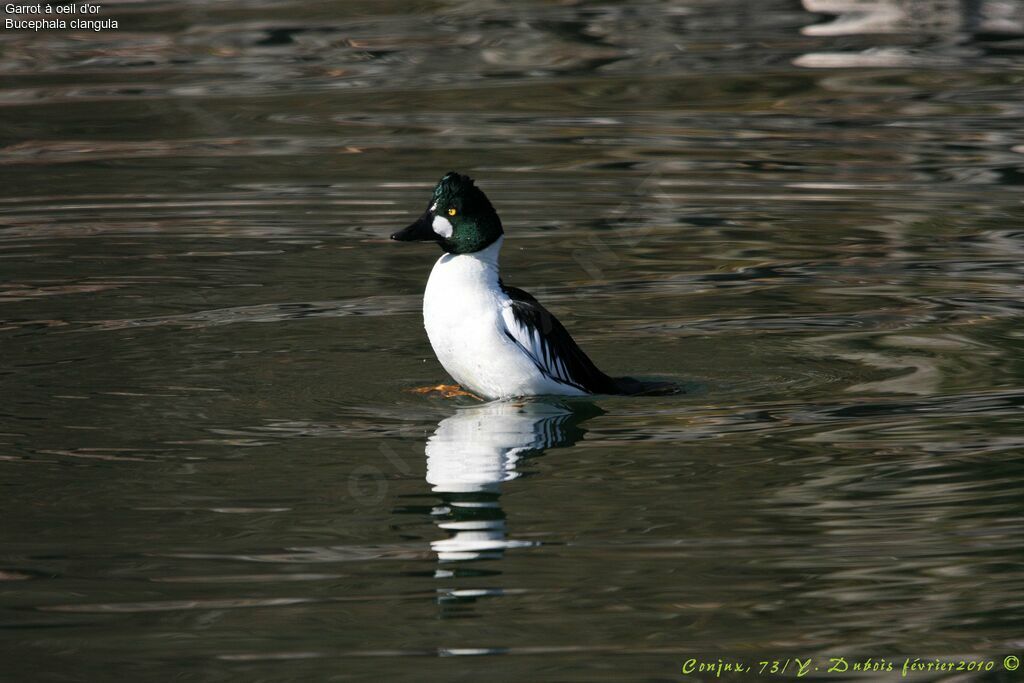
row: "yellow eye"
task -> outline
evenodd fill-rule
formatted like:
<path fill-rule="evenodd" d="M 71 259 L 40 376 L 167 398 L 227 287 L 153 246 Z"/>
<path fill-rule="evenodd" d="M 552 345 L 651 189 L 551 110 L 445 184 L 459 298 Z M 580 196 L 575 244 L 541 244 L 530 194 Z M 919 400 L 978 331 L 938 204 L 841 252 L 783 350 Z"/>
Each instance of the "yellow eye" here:
<path fill-rule="evenodd" d="M 449 216 L 455 216 L 457 212 L 458 211 L 454 208 L 449 208 L 447 212 Z"/>

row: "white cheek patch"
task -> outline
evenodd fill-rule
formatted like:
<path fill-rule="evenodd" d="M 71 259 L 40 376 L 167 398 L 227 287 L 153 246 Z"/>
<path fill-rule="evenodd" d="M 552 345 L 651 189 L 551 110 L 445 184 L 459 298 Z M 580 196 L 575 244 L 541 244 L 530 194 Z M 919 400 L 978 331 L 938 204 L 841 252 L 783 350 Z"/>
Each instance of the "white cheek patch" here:
<path fill-rule="evenodd" d="M 437 203 L 435 202 L 436 203 L 432 204 L 429 210 L 432 212 L 435 212 L 437 208 Z"/>
<path fill-rule="evenodd" d="M 451 236 L 453 232 L 453 227 L 449 221 L 442 216 L 439 215 L 434 217 L 432 225 L 434 232 L 444 238 L 447 238 Z"/>

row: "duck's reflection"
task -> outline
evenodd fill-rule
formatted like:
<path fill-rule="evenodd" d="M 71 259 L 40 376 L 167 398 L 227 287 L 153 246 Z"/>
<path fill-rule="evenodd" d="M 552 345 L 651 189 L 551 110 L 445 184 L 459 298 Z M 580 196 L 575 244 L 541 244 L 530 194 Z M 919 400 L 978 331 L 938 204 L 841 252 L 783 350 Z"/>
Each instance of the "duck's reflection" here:
<path fill-rule="evenodd" d="M 461 409 L 441 422 L 426 444 L 427 471 L 426 480 L 442 500 L 432 511 L 437 525 L 448 533 L 448 537 L 431 543 L 441 565 L 437 577 L 453 576 L 452 567 L 445 564 L 459 561 L 501 558 L 506 549 L 534 545 L 529 541 L 509 539 L 505 515 L 500 503 L 501 488 L 504 483 L 521 476 L 521 466 L 525 458 L 538 455 L 549 449 L 572 446 L 586 434 L 580 423 L 604 412 L 592 403 L 580 402 L 532 400 L 528 401 L 498 401 Z"/>

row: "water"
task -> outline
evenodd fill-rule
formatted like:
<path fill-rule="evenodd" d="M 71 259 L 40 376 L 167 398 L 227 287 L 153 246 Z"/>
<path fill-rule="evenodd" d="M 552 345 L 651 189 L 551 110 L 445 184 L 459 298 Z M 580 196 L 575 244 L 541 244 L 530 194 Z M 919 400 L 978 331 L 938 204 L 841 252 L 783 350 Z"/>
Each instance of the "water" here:
<path fill-rule="evenodd" d="M 1023 264 L 1024 248 L 1024 5 L 1013 1 L 503 2 L 167 2 L 109 4 L 121 29 L 99 33 L 2 33 L 0 104 L 0 481 L 3 509 L 0 593 L 2 680 L 503 680 L 676 681 L 687 658 L 848 658 L 957 657 L 1001 660 L 1024 649 L 1024 464 Z M 420 327 L 420 295 L 436 251 L 385 240 L 422 211 L 433 182 L 450 168 L 473 174 L 498 208 L 508 231 L 503 275 L 547 303 L 606 372 L 682 381 L 686 396 L 488 404 L 412 394 L 406 388 L 445 381 Z"/>

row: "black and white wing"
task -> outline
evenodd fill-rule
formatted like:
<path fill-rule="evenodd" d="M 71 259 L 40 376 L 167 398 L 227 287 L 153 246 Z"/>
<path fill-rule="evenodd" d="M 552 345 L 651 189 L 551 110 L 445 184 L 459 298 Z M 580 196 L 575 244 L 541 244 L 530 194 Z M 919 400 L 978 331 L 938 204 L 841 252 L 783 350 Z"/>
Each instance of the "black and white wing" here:
<path fill-rule="evenodd" d="M 525 352 L 544 375 L 557 382 L 591 393 L 621 393 L 616 381 L 600 371 L 576 343 L 560 322 L 533 297 L 521 289 L 500 285 L 511 301 L 502 311 L 505 334 Z"/>

